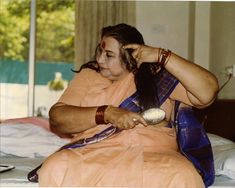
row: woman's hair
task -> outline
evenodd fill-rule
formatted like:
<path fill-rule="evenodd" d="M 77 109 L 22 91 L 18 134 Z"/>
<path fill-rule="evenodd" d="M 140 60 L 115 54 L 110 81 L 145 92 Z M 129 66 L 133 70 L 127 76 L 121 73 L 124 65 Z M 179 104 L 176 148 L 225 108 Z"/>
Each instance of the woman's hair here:
<path fill-rule="evenodd" d="M 142 109 L 148 109 L 154 107 L 159 107 L 159 104 L 156 85 L 154 81 L 157 78 L 155 73 L 158 68 L 157 63 L 143 63 L 137 70 L 137 63 L 135 59 L 131 55 L 133 51 L 132 49 L 123 49 L 122 46 L 129 44 L 141 44 L 141 45 L 145 44 L 142 34 L 134 27 L 123 23 L 117 25 L 104 27 L 101 32 L 101 39 L 104 37 L 111 37 L 117 40 L 120 44 L 120 54 L 122 62 L 125 64 L 127 70 L 134 73 L 135 77 L 135 82 L 138 94 L 139 94 L 139 103 Z M 99 67 L 97 62 L 94 60 L 89 62 L 82 65 L 79 71 L 75 71 L 80 72 L 84 68 L 89 68 L 99 72 Z"/>

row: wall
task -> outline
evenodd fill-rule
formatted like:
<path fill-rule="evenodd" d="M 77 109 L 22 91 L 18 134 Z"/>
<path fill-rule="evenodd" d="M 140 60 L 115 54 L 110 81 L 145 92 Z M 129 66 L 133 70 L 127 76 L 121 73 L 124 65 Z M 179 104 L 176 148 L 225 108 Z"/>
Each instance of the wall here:
<path fill-rule="evenodd" d="M 235 2 L 212 2 L 211 5 L 211 48 L 210 55 L 211 55 L 210 59 L 211 65 L 210 63 L 210 68 L 217 76 L 219 79 L 221 85 L 223 83 L 228 79 L 224 72 L 226 67 L 230 66 L 235 64 Z M 228 99 L 235 99 L 235 76 L 230 81 L 219 94 L 219 98 Z"/>
<path fill-rule="evenodd" d="M 210 2 L 171 2 L 149 1 L 148 2 L 142 1 L 138 1 L 136 4 L 136 13 L 137 17 L 136 20 L 137 26 L 143 34 L 147 44 L 157 46 L 168 48 L 185 58 L 189 59 L 189 60 L 194 62 L 207 69 L 209 69 L 209 61 L 210 53 L 209 55 L 210 37 Z"/>
<path fill-rule="evenodd" d="M 160 47 L 168 48 L 170 49 L 179 55 L 192 61 L 209 70 L 215 74 L 219 81 L 220 87 L 228 78 L 225 74 L 225 68 L 234 64 L 235 53 L 235 2 L 211 2 L 207 1 L 203 2 L 198 1 L 194 2 L 189 2 L 185 1 L 177 2 L 149 1 L 136 1 L 136 26 L 142 33 L 147 44 Z M 219 94 L 219 98 L 224 99 L 235 99 L 235 78 L 232 78 L 230 81 Z"/>
<path fill-rule="evenodd" d="M 195 8 L 194 33 L 194 62 L 203 67 L 207 69 L 210 69 L 210 6 L 211 2 L 196 2 L 194 8 Z"/>
<path fill-rule="evenodd" d="M 145 1 L 136 1 L 136 25 L 139 30 L 143 34 L 146 44 L 161 47 L 170 49 L 173 51 L 186 58 L 188 58 L 189 54 L 188 49 L 189 44 L 188 43 L 189 30 L 188 26 L 189 20 L 189 2 L 167 2 Z"/>

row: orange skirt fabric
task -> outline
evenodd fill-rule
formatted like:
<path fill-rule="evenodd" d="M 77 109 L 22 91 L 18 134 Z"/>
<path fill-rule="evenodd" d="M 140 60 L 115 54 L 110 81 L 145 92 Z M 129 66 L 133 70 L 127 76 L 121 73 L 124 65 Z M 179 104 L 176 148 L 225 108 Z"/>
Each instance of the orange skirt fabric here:
<path fill-rule="evenodd" d="M 147 127 L 138 127 L 131 129 L 122 131 L 98 143 L 88 145 L 81 148 L 63 150 L 52 155 L 45 161 L 42 167 L 39 171 L 39 186 L 64 187 L 68 187 L 72 186 L 77 187 L 144 187 L 195 188 L 205 187 L 202 179 L 192 163 L 179 153 L 176 140 L 175 129 L 164 127 L 157 127 L 149 126 Z M 108 125 L 101 125 L 88 130 L 78 136 L 74 139 L 78 139 L 91 136 L 107 126 Z"/>

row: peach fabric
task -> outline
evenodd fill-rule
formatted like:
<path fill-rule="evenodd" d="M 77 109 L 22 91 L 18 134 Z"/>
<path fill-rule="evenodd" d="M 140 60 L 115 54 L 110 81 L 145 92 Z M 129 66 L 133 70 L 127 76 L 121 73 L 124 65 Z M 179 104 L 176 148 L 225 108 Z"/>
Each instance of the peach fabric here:
<path fill-rule="evenodd" d="M 135 92 L 136 88 L 134 82 L 134 75 L 131 73 L 127 75 L 124 79 L 113 82 L 113 83 L 109 80 L 103 77 L 98 73 L 93 70 L 89 69 L 83 69 L 80 73 L 76 75 L 74 79 L 70 82 L 69 86 L 65 91 L 59 100 L 61 102 L 72 105 L 79 106 L 96 106 L 103 105 L 107 104 L 117 106 L 125 99 Z"/>
<path fill-rule="evenodd" d="M 89 186 L 110 187 L 116 187 L 120 186 L 131 187 L 166 187 L 197 188 L 204 187 L 202 179 L 190 161 L 179 153 L 176 141 L 176 137 L 174 129 L 165 127 L 155 127 L 151 126 L 145 127 L 140 126 L 133 129 L 124 130 L 119 133 L 114 135 L 107 139 L 95 144 L 91 144 L 81 148 L 63 150 L 52 155 L 45 161 L 42 167 L 39 171 L 39 186 L 59 186 L 74 186 L 85 187 Z M 59 101 L 68 104 L 83 106 L 93 106 L 105 104 L 111 104 L 117 106 L 127 97 L 135 92 L 134 78 L 131 73 L 123 80 L 113 83 L 91 70 L 87 69 L 78 74 L 72 82 Z M 78 134 L 74 140 L 94 135 L 110 125 L 100 125 Z M 165 108 L 173 108 L 169 99 L 161 106 Z M 171 110 L 167 109 L 168 117 Z"/>
<path fill-rule="evenodd" d="M 123 79 L 113 83 L 109 80 L 103 77 L 98 73 L 93 70 L 89 69 L 83 69 L 80 73 L 75 75 L 74 79 L 70 82 L 68 87 L 60 98 L 58 102 L 60 102 L 71 105 L 78 106 L 92 106 L 109 105 L 118 106 L 124 100 L 128 97 L 132 95 L 136 90 L 134 79 L 134 75 L 131 73 Z M 179 83 L 169 98 L 181 101 L 186 104 L 192 105 L 187 97 L 186 91 L 184 87 Z M 173 103 L 168 99 L 162 104 L 161 108 L 166 112 L 166 120 L 169 120 L 171 115 Z"/>

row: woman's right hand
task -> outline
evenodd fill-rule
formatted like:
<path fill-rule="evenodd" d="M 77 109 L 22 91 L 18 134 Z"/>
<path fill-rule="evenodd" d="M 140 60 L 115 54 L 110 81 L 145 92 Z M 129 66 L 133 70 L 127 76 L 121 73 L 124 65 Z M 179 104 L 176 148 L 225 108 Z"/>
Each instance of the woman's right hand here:
<path fill-rule="evenodd" d="M 104 117 L 105 121 L 113 124 L 113 126 L 117 127 L 120 129 L 129 129 L 133 128 L 138 125 L 141 124 L 145 126 L 147 126 L 147 124 L 143 117 L 139 114 L 134 112 L 128 111 L 124 109 L 116 107 L 111 106 L 107 106 L 109 107 L 105 110 Z"/>
<path fill-rule="evenodd" d="M 125 49 L 131 49 L 133 50 L 132 55 L 135 59 L 137 63 L 137 67 L 140 67 L 141 64 L 145 62 L 152 63 L 158 62 L 159 48 L 149 46 L 145 45 L 133 44 L 129 44 L 122 47 Z"/>

